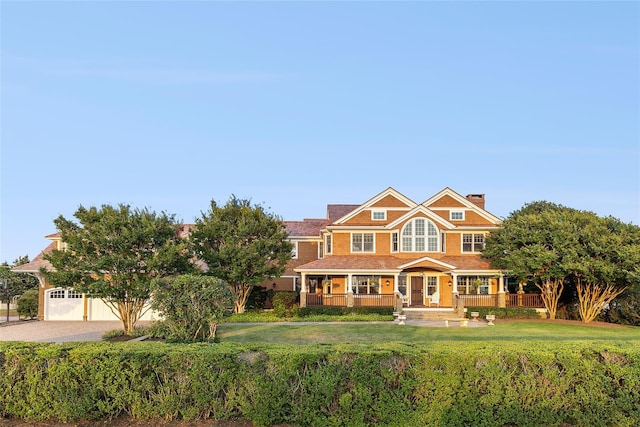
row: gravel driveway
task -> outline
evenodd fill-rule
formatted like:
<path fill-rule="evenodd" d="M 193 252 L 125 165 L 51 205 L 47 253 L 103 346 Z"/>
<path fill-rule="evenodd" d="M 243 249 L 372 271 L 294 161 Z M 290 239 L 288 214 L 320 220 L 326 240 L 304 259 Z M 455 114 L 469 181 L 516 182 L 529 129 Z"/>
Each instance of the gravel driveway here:
<path fill-rule="evenodd" d="M 77 321 L 29 321 L 9 324 L 0 324 L 0 341 L 54 342 L 59 343 L 66 342 L 89 341 L 101 341 L 104 332 L 116 329 L 121 329 L 121 325 L 119 321 L 93 321 L 89 322 Z"/>

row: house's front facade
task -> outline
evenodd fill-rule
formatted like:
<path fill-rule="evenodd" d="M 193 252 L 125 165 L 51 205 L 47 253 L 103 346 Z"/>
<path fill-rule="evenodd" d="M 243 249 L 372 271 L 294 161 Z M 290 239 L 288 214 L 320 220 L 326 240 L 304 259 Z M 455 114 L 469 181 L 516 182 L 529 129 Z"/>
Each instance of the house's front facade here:
<path fill-rule="evenodd" d="M 345 305 L 349 306 L 368 305 L 406 307 L 454 307 L 461 298 L 466 299 L 465 305 L 506 305 L 504 277 L 500 270 L 493 269 L 480 255 L 486 236 L 501 225 L 501 220 L 484 209 L 484 195 L 470 195 L 463 197 L 447 187 L 422 203 L 416 203 L 392 188 L 382 192 L 336 219 L 328 218 L 326 226 L 319 230 L 317 259 L 294 267 L 293 271 L 299 274 L 301 305 Z"/>

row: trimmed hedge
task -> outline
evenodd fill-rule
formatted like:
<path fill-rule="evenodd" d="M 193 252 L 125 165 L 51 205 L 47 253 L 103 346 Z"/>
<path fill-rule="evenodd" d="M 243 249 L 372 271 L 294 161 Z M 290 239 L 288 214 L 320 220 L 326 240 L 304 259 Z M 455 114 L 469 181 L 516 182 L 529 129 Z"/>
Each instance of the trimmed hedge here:
<path fill-rule="evenodd" d="M 316 315 L 320 315 L 343 316 L 353 314 L 375 314 L 393 316 L 393 307 L 377 307 L 367 306 L 349 307 L 327 306 L 312 306 L 310 307 L 301 307 L 298 311 L 298 316 L 305 317 Z"/>
<path fill-rule="evenodd" d="M 496 319 L 540 319 L 541 317 L 540 313 L 535 309 L 529 308 L 508 308 L 486 307 L 467 307 L 467 317 L 471 318 L 470 312 L 479 312 L 479 318 L 484 319 L 487 314 L 495 315 Z"/>
<path fill-rule="evenodd" d="M 106 419 L 127 415 L 137 419 L 184 419 L 249 420 L 258 425 L 289 424 L 299 426 L 395 426 L 418 425 L 456 426 L 536 426 L 545 425 L 634 426 L 640 424 L 640 350 L 622 350 L 602 344 L 574 343 L 534 348 L 516 343 L 501 343 L 499 348 L 480 343 L 465 344 L 465 348 L 449 348 L 449 344 L 325 345 L 301 346 L 240 345 L 236 344 L 88 343 L 59 345 L 40 343 L 0 343 L 0 416 L 33 421 L 50 420 L 61 422 Z"/>

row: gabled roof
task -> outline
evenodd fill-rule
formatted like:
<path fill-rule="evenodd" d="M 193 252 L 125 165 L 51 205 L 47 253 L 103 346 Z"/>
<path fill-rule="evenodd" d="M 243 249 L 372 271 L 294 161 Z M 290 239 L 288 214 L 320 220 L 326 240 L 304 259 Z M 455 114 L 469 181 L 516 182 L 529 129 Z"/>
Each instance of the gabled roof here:
<path fill-rule="evenodd" d="M 395 198 L 406 205 L 410 208 L 417 206 L 415 202 L 408 198 L 391 187 L 390 187 L 378 194 L 361 205 L 357 205 L 357 208 L 332 223 L 335 225 L 343 224 L 344 223 L 358 214 L 367 209 L 370 208 L 378 202 L 386 197 L 391 196 Z"/>
<path fill-rule="evenodd" d="M 329 222 L 333 222 L 337 220 L 358 208 L 361 205 L 353 204 L 328 204 L 327 207 L 327 218 Z"/>
<path fill-rule="evenodd" d="M 499 224 L 503 221 L 496 216 L 481 208 L 469 200 L 448 187 L 445 188 L 428 199 L 420 204 L 428 208 L 437 201 L 443 197 L 448 196 L 454 199 L 467 208 L 474 211 L 484 218 L 491 222 L 495 224 Z"/>
<path fill-rule="evenodd" d="M 11 269 L 11 271 L 18 273 L 39 273 L 41 268 L 45 267 L 44 268 L 48 270 L 52 270 L 53 268 L 49 262 L 44 259 L 45 254 L 49 253 L 56 248 L 57 242 L 52 242 L 29 263 L 18 266 Z"/>
<path fill-rule="evenodd" d="M 429 209 L 423 205 L 418 205 L 413 209 L 402 216 L 396 220 L 388 224 L 385 228 L 392 229 L 398 226 L 398 225 L 412 217 L 418 213 L 422 213 L 423 214 L 430 219 L 443 225 L 448 229 L 452 229 L 456 228 L 456 226 L 433 212 Z"/>

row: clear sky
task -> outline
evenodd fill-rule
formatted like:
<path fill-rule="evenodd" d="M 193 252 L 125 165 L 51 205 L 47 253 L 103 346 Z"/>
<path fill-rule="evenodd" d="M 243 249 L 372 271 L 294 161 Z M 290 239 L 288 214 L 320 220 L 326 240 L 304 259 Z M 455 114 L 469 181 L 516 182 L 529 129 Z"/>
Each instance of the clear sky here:
<path fill-rule="evenodd" d="M 390 186 L 419 203 L 447 186 L 461 194 L 485 193 L 488 211 L 503 218 L 531 201 L 546 200 L 639 224 L 640 214 L 640 2 L 566 2 L 225 2 L 113 1 L 107 2 L 1 1 L 1 263 L 27 254 L 33 259 L 49 242 L 43 237 L 56 231 L 53 221 L 59 214 L 71 219 L 79 205 L 125 204 L 174 214 L 183 222 L 192 223 L 213 199 L 223 204 L 231 194 L 260 203 L 288 221 L 325 216 L 327 203 L 362 203 Z"/>

